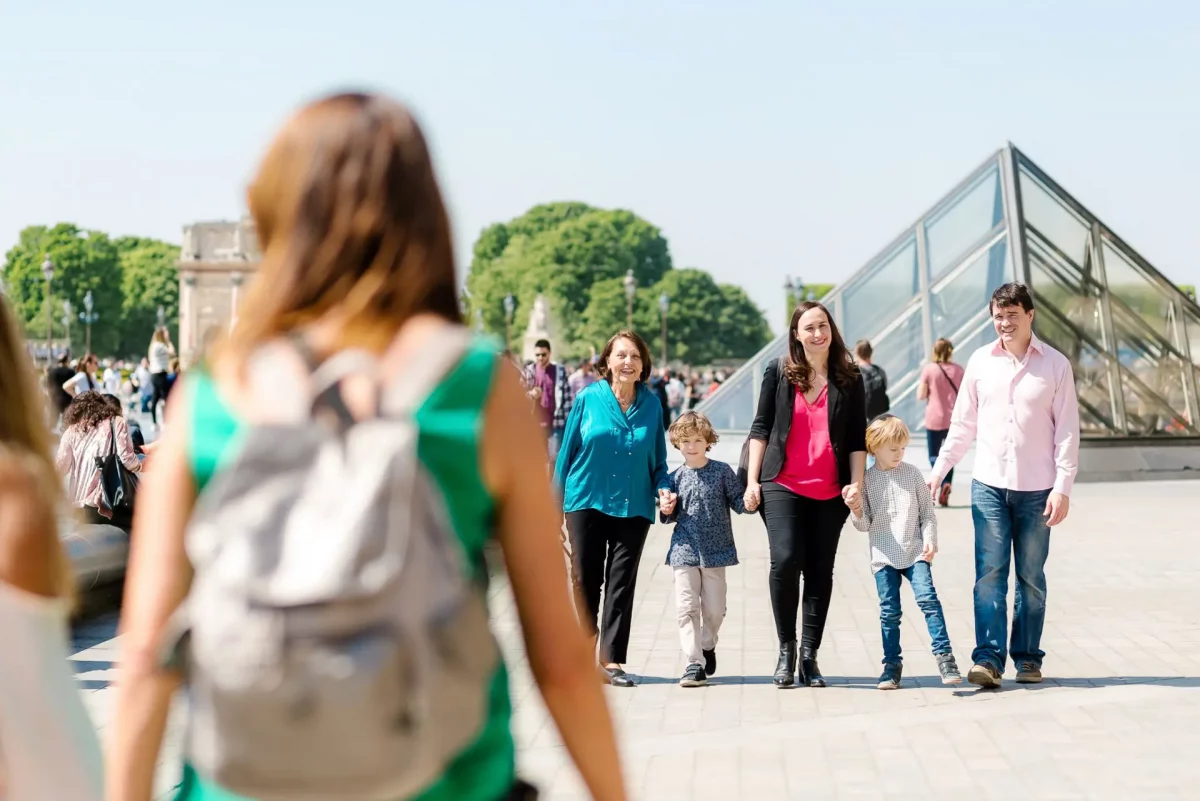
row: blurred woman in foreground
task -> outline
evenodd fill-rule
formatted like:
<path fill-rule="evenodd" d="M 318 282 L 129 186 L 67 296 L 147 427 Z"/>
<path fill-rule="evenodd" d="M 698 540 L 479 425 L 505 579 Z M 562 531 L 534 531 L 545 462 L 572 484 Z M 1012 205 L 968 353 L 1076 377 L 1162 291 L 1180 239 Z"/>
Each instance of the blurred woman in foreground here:
<path fill-rule="evenodd" d="M 503 553 L 533 675 L 570 754 L 594 798 L 613 801 L 625 798 L 612 724 L 593 670 L 587 640 L 575 621 L 557 533 L 561 523 L 547 481 L 544 452 L 526 447 L 541 435 L 515 371 L 503 369 L 493 344 L 472 338 L 462 325 L 449 227 L 424 137 L 408 110 L 386 97 L 346 93 L 314 102 L 291 118 L 270 147 L 249 190 L 249 204 L 264 254 L 229 345 L 217 350 L 210 365 L 189 370 L 171 405 L 169 424 L 145 482 L 135 524 L 122 623 L 125 638 L 109 771 L 109 801 L 148 801 L 171 696 L 181 679 L 158 661 L 170 617 L 188 593 L 193 574 L 183 538 L 198 497 L 236 455 L 242 432 L 273 417 L 309 388 L 300 350 L 315 364 L 357 350 L 373 354 L 375 384 L 356 374 L 345 378 L 339 409 L 357 421 L 376 412 L 379 387 L 436 381 L 414 414 L 420 463 L 436 478 L 475 581 L 484 569 L 484 547 L 495 538 Z M 516 778 L 507 671 L 501 661 L 492 676 L 486 719 L 475 738 L 423 790 L 405 797 L 427 801 L 499 801 L 524 797 Z M 197 769 L 197 751 L 188 743 L 179 798 L 234 801 L 244 798 Z M 448 373 L 437 365 L 438 355 L 457 347 L 460 353 Z M 276 786 L 271 798 L 290 798 L 287 787 Z M 208 743 L 209 748 L 237 748 L 240 743 Z"/>
<path fill-rule="evenodd" d="M 0 660 L 0 797 L 14 801 L 99 801 L 102 797 L 102 758 L 92 723 L 84 707 L 67 656 L 67 625 L 73 592 L 73 574 L 58 535 L 57 512 L 62 493 L 50 454 L 50 443 L 34 372 L 7 302 L 0 297 L 0 444 L 0 630 L 4 635 L 4 653 Z"/>

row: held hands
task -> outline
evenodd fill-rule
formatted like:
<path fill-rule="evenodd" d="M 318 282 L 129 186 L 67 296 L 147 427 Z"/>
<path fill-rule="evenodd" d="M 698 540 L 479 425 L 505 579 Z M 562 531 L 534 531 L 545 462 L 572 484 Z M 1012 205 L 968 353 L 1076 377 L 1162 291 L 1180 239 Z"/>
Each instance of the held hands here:
<path fill-rule="evenodd" d="M 762 497 L 761 492 L 761 485 L 756 482 L 749 483 L 745 492 L 743 500 L 747 511 L 753 512 L 757 509 L 761 502 Z"/>
<path fill-rule="evenodd" d="M 677 503 L 677 494 L 667 489 L 659 489 L 659 507 L 662 514 L 667 515 L 673 514 Z"/>
<path fill-rule="evenodd" d="M 1043 515 L 1048 518 L 1047 523 L 1049 527 L 1055 526 L 1062 522 L 1067 516 L 1069 511 L 1070 501 L 1069 497 L 1063 493 L 1055 492 L 1051 492 L 1047 500 L 1047 503 Z"/>
<path fill-rule="evenodd" d="M 843 488 L 841 494 L 843 499 L 847 506 L 857 517 L 861 517 L 862 511 L 862 501 L 860 487 L 856 484 L 851 484 Z"/>

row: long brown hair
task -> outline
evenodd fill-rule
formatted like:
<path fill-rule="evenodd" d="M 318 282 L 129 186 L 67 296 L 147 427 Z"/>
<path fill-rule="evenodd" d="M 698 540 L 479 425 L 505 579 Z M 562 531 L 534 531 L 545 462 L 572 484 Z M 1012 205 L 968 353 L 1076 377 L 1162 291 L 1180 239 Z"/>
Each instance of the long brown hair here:
<path fill-rule="evenodd" d="M 0 383 L 0 459 L 10 461 L 32 477 L 47 511 L 47 519 L 40 521 L 42 535 L 55 541 L 49 545 L 57 556 L 58 596 L 70 598 L 73 594 L 73 578 L 68 560 L 59 541 L 55 515 L 62 502 L 62 486 L 55 470 L 43 397 L 38 388 L 36 372 L 29 359 L 24 340 L 7 300 L 0 296 Z"/>
<path fill-rule="evenodd" d="M 798 323 L 803 314 L 812 309 L 820 309 L 827 317 L 830 327 L 830 338 L 828 362 L 828 371 L 831 381 L 841 388 L 850 387 L 852 382 L 859 380 L 859 372 L 847 348 L 836 323 L 826 307 L 818 301 L 804 301 L 798 304 L 792 315 L 788 331 L 788 355 L 784 373 L 789 382 L 797 386 L 805 394 L 811 389 L 812 370 L 807 361 L 802 345 L 797 336 Z"/>
<path fill-rule="evenodd" d="M 339 344 L 382 349 L 410 317 L 425 311 L 461 323 L 449 221 L 423 133 L 409 111 L 397 102 L 382 96 L 355 93 L 330 96 L 305 106 L 289 119 L 268 149 L 249 188 L 248 201 L 262 252 L 261 264 L 229 343 L 235 359 L 242 361 L 257 346 L 289 330 L 311 323 L 336 308 L 342 321 Z"/>

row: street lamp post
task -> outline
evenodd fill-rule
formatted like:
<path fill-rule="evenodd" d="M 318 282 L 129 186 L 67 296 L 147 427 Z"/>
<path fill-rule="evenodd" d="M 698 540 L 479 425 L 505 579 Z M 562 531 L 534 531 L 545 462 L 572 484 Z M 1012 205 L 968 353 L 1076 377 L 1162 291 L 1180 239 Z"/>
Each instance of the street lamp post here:
<path fill-rule="evenodd" d="M 510 349 L 511 345 L 511 328 L 515 307 L 515 299 L 510 292 L 504 299 L 505 323 L 505 342 L 506 350 Z"/>
<path fill-rule="evenodd" d="M 73 312 L 73 306 L 69 300 L 64 299 L 62 303 L 64 314 L 62 321 L 65 327 L 66 333 L 67 347 L 68 351 L 71 347 L 71 336 L 70 329 Z"/>
<path fill-rule="evenodd" d="M 85 294 L 84 301 L 84 305 L 85 311 L 79 314 L 80 320 L 86 325 L 85 353 L 91 353 L 91 328 L 93 323 L 97 321 L 99 317 L 98 313 L 94 313 L 94 299 L 92 291 L 90 290 Z"/>
<path fill-rule="evenodd" d="M 52 338 L 52 308 L 51 299 L 52 279 L 54 274 L 55 266 L 47 252 L 42 263 L 42 270 L 46 284 L 46 308 L 47 330 L 47 366 L 53 364 Z"/>
<path fill-rule="evenodd" d="M 665 369 L 668 364 L 668 313 L 670 302 L 669 296 L 664 290 L 658 300 L 659 309 L 661 314 L 662 336 L 662 365 Z"/>
<path fill-rule="evenodd" d="M 637 285 L 637 281 L 631 268 L 623 280 L 623 284 L 627 302 L 627 330 L 633 330 L 633 303 Z"/>
<path fill-rule="evenodd" d="M 166 326 L 165 310 L 164 306 L 160 305 L 157 308 L 156 315 L 157 327 L 162 328 Z"/>

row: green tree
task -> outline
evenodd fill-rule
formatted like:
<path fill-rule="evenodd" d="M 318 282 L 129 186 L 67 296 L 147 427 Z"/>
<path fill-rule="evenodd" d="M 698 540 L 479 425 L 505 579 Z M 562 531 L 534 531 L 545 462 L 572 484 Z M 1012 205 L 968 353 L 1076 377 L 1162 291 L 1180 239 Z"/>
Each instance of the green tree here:
<path fill-rule="evenodd" d="M 178 342 L 179 282 L 176 265 L 180 250 L 178 246 L 158 240 L 134 237 L 122 237 L 116 241 L 122 272 L 122 286 L 123 304 L 119 331 L 120 337 L 117 353 L 130 357 L 142 354 L 147 348 L 157 322 L 157 311 L 160 306 L 164 309 L 164 317 L 172 335 L 173 341 Z"/>
<path fill-rule="evenodd" d="M 83 307 L 83 298 L 89 290 L 93 293 L 94 307 L 99 317 L 92 330 L 92 350 L 98 353 L 113 353 L 119 342 L 119 330 L 122 311 L 122 280 L 117 247 L 103 232 L 85 231 L 70 223 L 61 223 L 52 227 L 30 226 L 21 232 L 18 243 L 5 254 L 4 272 L 7 295 L 31 339 L 45 339 L 48 305 L 56 339 L 65 336 L 62 301 L 69 300 L 73 306 L 72 337 L 75 353 L 81 353 L 84 346 L 81 325 L 76 315 Z M 47 253 L 55 265 L 49 299 L 41 266 Z"/>
<path fill-rule="evenodd" d="M 582 354 L 593 341 L 583 333 L 585 314 L 596 282 L 622 278 L 632 269 L 640 287 L 652 286 L 672 267 L 667 243 L 657 228 L 629 211 L 597 209 L 575 202 L 539 205 L 515 220 L 487 227 L 476 244 L 467 284 L 471 304 L 470 319 L 475 320 L 475 310 L 479 308 L 486 329 L 499 334 L 505 330 L 504 298 L 511 293 L 517 302 L 512 327 L 514 338 L 526 327 L 535 296 L 545 294 L 560 327 L 565 357 Z"/>

